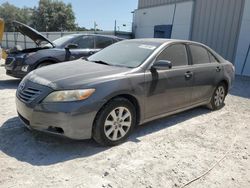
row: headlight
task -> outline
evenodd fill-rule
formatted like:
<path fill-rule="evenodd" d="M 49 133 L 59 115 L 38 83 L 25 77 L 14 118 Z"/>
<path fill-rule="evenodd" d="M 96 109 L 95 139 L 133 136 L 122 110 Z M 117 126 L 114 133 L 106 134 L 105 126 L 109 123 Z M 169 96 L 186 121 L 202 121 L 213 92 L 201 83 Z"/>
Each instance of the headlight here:
<path fill-rule="evenodd" d="M 82 90 L 73 90 L 57 91 L 53 92 L 47 96 L 44 100 L 44 102 L 62 102 L 77 101 L 84 100 L 91 96 L 95 91 L 95 89 L 84 89 Z"/>

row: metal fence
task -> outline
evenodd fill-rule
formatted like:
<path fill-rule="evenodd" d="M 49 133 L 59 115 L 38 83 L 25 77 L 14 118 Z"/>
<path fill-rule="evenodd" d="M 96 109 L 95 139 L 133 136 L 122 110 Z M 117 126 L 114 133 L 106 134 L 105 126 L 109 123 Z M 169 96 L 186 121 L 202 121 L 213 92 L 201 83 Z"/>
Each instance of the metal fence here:
<path fill-rule="evenodd" d="M 31 39 L 26 36 L 25 36 L 18 32 L 5 32 L 3 37 L 2 46 L 3 48 L 8 49 L 13 47 L 17 45 L 20 45 L 23 49 L 26 48 L 31 48 L 36 47 L 36 45 Z M 73 32 L 40 32 L 50 40 L 53 41 L 56 39 L 66 35 L 73 34 L 94 34 L 111 35 L 115 35 L 115 36 L 127 39 L 129 39 L 132 37 L 132 33 L 130 32 L 126 32 L 116 31 L 118 32 L 110 31 L 78 31 L 80 32 L 77 31 Z"/>

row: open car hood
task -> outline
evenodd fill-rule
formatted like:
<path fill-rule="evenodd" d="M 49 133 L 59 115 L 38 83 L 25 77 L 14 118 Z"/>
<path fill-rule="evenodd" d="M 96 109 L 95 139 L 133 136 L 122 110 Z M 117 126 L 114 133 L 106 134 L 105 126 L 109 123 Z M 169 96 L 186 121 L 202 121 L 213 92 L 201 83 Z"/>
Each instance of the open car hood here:
<path fill-rule="evenodd" d="M 17 21 L 13 21 L 13 26 L 14 24 L 15 29 L 24 35 L 29 37 L 31 39 L 39 46 L 40 46 L 41 42 L 45 42 L 43 41 L 50 43 L 54 48 L 55 46 L 50 40 L 34 29 L 24 24 Z"/>

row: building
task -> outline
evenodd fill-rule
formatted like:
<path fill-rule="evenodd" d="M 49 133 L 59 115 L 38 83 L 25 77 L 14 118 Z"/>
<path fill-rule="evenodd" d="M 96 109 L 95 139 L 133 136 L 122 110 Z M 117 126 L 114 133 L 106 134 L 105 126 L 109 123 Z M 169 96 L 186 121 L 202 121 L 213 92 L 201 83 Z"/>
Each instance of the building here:
<path fill-rule="evenodd" d="M 243 75 L 250 76 L 250 0 L 139 0 L 138 7 L 134 12 L 133 21 L 133 33 L 136 38 L 152 37 L 161 38 L 167 38 L 188 39 L 204 43 L 214 49 L 226 59 L 235 64 L 237 75 Z"/>

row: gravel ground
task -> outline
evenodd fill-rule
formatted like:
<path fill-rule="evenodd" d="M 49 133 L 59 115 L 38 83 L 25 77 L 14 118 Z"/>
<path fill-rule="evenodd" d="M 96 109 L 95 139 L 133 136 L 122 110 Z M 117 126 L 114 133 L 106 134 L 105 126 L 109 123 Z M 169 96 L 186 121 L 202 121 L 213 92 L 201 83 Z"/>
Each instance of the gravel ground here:
<path fill-rule="evenodd" d="M 234 87 L 227 98 L 225 107 L 219 111 L 213 112 L 201 107 L 173 116 L 152 122 L 137 128 L 126 143 L 116 147 L 108 148 L 101 147 L 91 140 L 83 141 L 74 141 L 41 133 L 28 131 L 19 121 L 15 108 L 15 93 L 19 80 L 6 76 L 3 67 L 0 67 L 0 187 L 98 187 L 102 188 L 121 187 L 142 187 L 146 188 L 161 187 L 181 187 L 193 179 L 203 174 L 212 167 L 215 167 L 202 178 L 186 186 L 202 188 L 207 187 L 229 187 L 250 188 L 250 78 L 237 78 Z"/>

